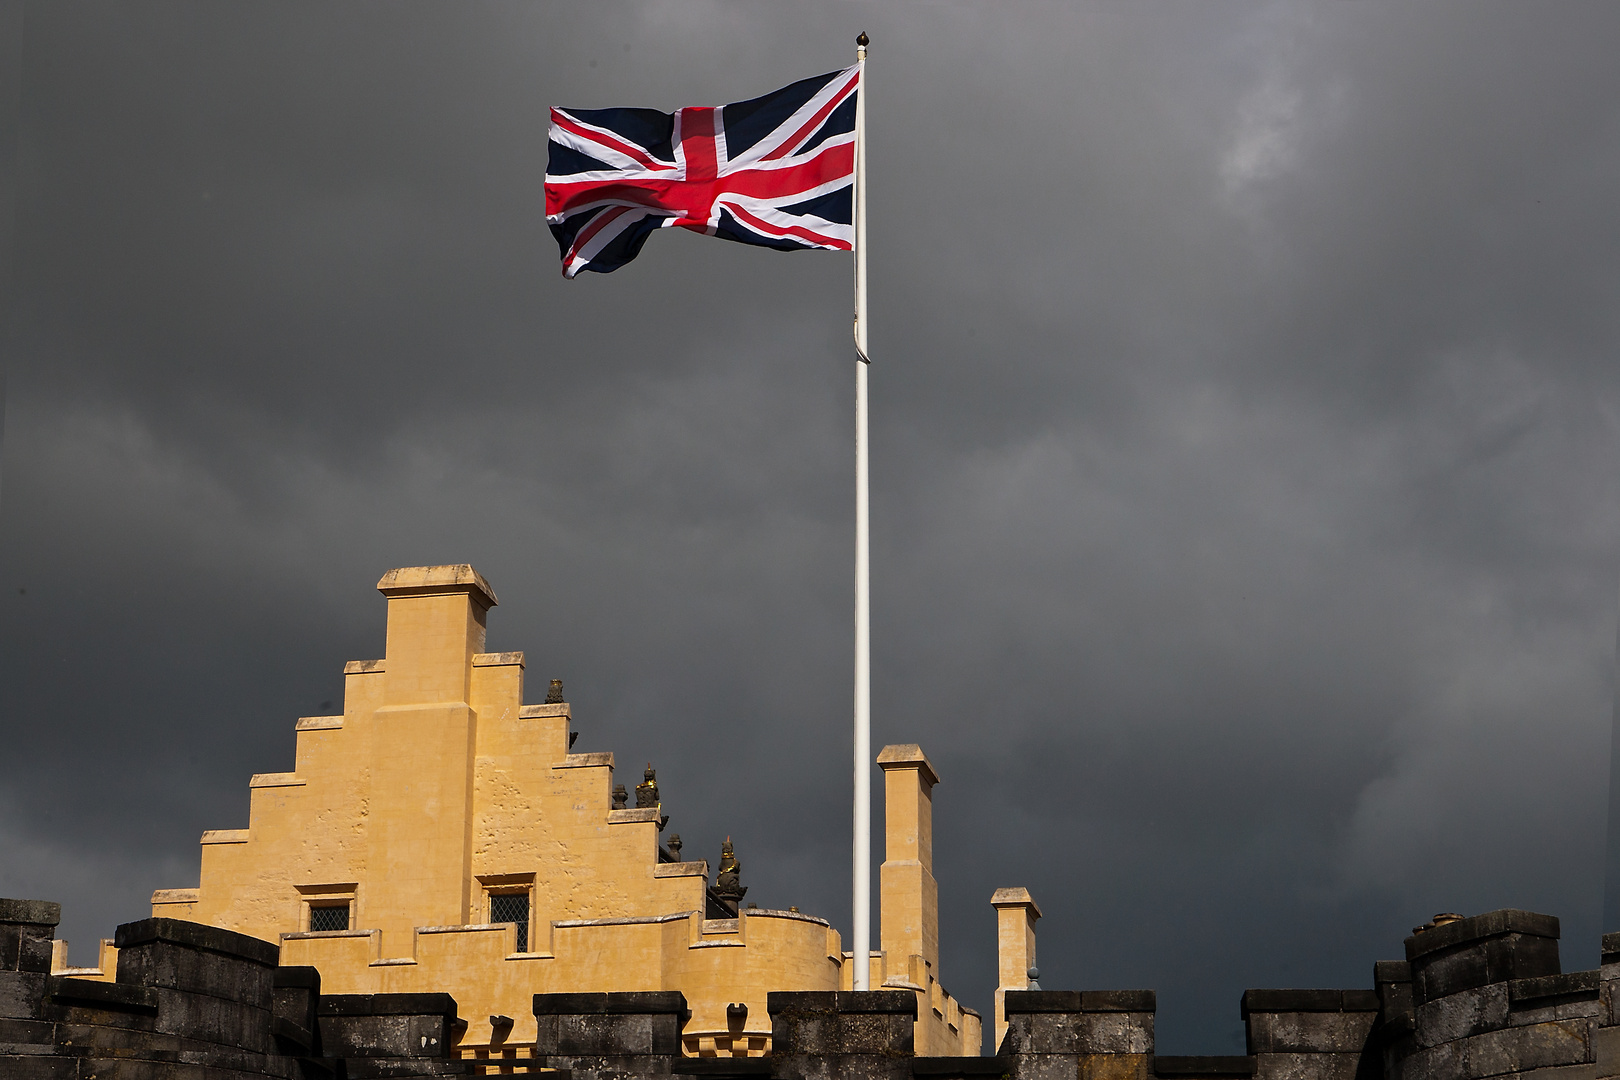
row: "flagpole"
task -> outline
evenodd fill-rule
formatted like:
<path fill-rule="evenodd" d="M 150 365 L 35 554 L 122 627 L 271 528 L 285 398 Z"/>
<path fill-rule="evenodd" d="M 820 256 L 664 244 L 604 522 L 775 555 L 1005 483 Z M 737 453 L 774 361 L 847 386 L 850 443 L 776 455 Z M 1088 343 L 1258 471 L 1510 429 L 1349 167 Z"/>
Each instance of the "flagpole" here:
<path fill-rule="evenodd" d="M 867 341 L 865 108 L 867 99 L 864 67 L 869 39 L 863 31 L 857 39 L 858 85 L 855 128 L 854 277 L 854 337 L 857 354 L 856 381 L 856 588 L 854 680 L 853 937 L 853 989 L 862 991 L 870 989 L 870 841 L 871 761 L 870 738 L 870 601 L 868 360 Z"/>

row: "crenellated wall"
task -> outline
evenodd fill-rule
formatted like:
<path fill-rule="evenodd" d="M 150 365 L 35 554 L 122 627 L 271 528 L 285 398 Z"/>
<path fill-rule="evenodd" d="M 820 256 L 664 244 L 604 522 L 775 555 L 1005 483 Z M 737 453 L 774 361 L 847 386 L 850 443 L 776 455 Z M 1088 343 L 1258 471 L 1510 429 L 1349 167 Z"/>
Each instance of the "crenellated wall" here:
<path fill-rule="evenodd" d="M 0 899 L 0 1077 L 237 1080 L 247 1076 L 332 1077 L 523 1074 L 597 1080 L 707 1076 L 783 1080 L 1605 1080 L 1620 1073 L 1620 935 L 1605 936 L 1601 970 L 1560 973 L 1555 918 L 1508 909 L 1425 929 L 1406 941 L 1407 960 L 1377 963 L 1373 989 L 1249 990 L 1241 1000 L 1249 1053 L 1235 1056 L 1159 1056 L 1154 1051 L 1154 992 L 1007 990 L 1004 997 L 1007 1032 L 996 1057 L 928 1055 L 917 1044 L 919 997 L 909 989 L 767 993 L 765 1015 L 773 1043 L 764 1056 L 694 1058 L 686 1055 L 683 1032 L 691 1017 L 688 999 L 678 991 L 540 993 L 525 1002 L 536 1034 L 532 1045 L 460 1045 L 471 1009 L 446 992 L 333 994 L 315 967 L 293 965 L 269 943 L 206 925 L 156 918 L 119 927 L 116 983 L 49 975 L 56 904 Z"/>
<path fill-rule="evenodd" d="M 1173 1057 L 1153 1054 L 1153 995 L 1149 991 L 1073 992 L 1007 990 L 1004 995 L 1008 1031 L 999 1051 L 1011 1076 L 1074 1077 L 1113 1080 L 1528 1080 L 1592 1080 L 1615 1075 L 1620 1040 L 1613 989 L 1620 984 L 1620 938 L 1606 937 L 1603 970 L 1560 974 L 1557 919 L 1525 911 L 1503 910 L 1423 928 L 1405 941 L 1406 961 L 1377 962 L 1371 989 L 1249 990 L 1241 1000 L 1249 1053 L 1241 1056 Z"/>

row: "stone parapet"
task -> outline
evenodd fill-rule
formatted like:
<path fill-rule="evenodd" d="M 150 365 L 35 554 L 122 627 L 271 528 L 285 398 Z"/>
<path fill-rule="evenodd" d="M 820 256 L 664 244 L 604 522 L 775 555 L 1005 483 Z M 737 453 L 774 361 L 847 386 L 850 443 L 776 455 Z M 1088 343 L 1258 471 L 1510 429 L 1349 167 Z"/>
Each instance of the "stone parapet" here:
<path fill-rule="evenodd" d="M 437 993 L 404 994 L 328 995 L 319 997 L 315 1007 L 321 1047 L 330 1055 L 351 1059 L 351 1076 L 353 1072 L 352 1059 L 393 1058 L 450 1058 L 457 1018 L 455 1001 L 449 994 Z"/>
<path fill-rule="evenodd" d="M 538 1034 L 532 1059 L 524 1046 L 465 1045 L 467 1026 L 454 998 L 444 993 L 324 995 L 314 967 L 279 967 L 280 949 L 267 941 L 182 920 L 157 917 L 119 927 L 115 983 L 49 974 L 57 909 L 46 903 L 0 900 L 0 1077 L 244 1080 L 248 1077 L 394 1077 L 546 1072 L 560 1080 L 656 1080 L 685 1076 L 755 1080 L 1302 1080 L 1608 1080 L 1620 1073 L 1620 936 L 1605 937 L 1601 970 L 1559 973 L 1555 920 L 1525 912 L 1498 912 L 1428 928 L 1407 943 L 1408 960 L 1375 964 L 1372 989 L 1253 989 L 1242 996 L 1248 1054 L 1236 1056 L 1158 1056 L 1154 1042 L 1156 995 L 1150 991 L 1006 991 L 1007 1034 L 996 1058 L 915 1056 L 919 997 L 913 990 L 781 992 L 767 994 L 772 1049 L 765 1057 L 685 1057 L 682 1040 L 693 1014 L 681 992 L 539 994 L 532 998 Z M 491 1015 L 490 1025 L 508 1032 L 514 1018 Z"/>
<path fill-rule="evenodd" d="M 1254 1061 L 1257 1080 L 1353 1080 L 1363 1073 L 1367 1061 L 1380 1058 L 1374 1035 L 1382 1005 L 1376 990 L 1248 990 L 1242 997 L 1242 1010 L 1246 1025 L 1248 1050 Z"/>
<path fill-rule="evenodd" d="M 0 899 L 0 971 L 50 973 L 55 928 L 60 919 L 60 905 L 51 902 Z"/>
<path fill-rule="evenodd" d="M 243 1080 L 247 1078 L 400 1077 L 468 1074 L 469 1065 L 450 1057 L 457 1006 L 448 995 L 374 995 L 351 999 L 321 997 L 319 974 L 311 968 L 278 968 L 279 950 L 274 944 L 207 925 L 155 917 L 118 927 L 117 982 L 63 977 L 13 966 L 0 970 L 0 1077 L 120 1080 Z M 5 952 L 38 968 L 36 954 L 50 955 L 57 905 L 0 900 L 0 935 L 19 925 L 30 929 L 29 946 Z"/>
<path fill-rule="evenodd" d="M 1006 992 L 1003 1000 L 1007 1030 L 998 1053 L 1007 1059 L 1013 1076 L 1042 1080 L 1062 1076 L 1093 1080 L 1143 1080 L 1152 1073 L 1156 993 L 1143 990 L 1103 991 L 1069 991 L 1021 990 Z"/>
<path fill-rule="evenodd" d="M 772 1058 L 777 1077 L 797 1076 L 805 1080 L 900 1080 L 911 1075 L 918 1004 L 916 994 L 902 990 L 869 991 L 777 992 L 768 995 L 767 1006 L 772 1022 Z"/>
<path fill-rule="evenodd" d="M 537 1067 L 569 1070 L 577 1080 L 633 1076 L 668 1076 L 681 1054 L 681 1028 L 690 1015 L 684 995 L 678 992 L 628 992 L 620 993 L 571 993 L 535 994 L 532 1004 L 538 1028 L 534 1052 Z"/>

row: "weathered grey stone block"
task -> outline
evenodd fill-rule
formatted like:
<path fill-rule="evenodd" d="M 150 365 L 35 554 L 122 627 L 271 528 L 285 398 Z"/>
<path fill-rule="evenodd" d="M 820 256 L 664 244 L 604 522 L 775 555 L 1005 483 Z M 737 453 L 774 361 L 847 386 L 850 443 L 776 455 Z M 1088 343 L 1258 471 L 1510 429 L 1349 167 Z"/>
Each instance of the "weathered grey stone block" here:
<path fill-rule="evenodd" d="M 1075 1018 L 1075 1045 L 1077 1053 L 1092 1055 L 1114 1054 L 1125 1055 L 1151 1055 L 1154 1049 L 1154 1012 L 1085 1012 Z"/>
<path fill-rule="evenodd" d="M 53 927 L 58 926 L 60 919 L 60 904 L 48 901 L 0 898 L 0 923 L 25 924 Z"/>
<path fill-rule="evenodd" d="M 11 1019 L 41 1019 L 44 1015 L 44 998 L 46 981 L 50 976 L 39 972 L 0 971 L 0 1018 Z"/>
<path fill-rule="evenodd" d="M 1596 1080 L 1596 1065 L 1582 1064 L 1530 1070 L 1519 1074 L 1519 1080 Z"/>
<path fill-rule="evenodd" d="M 317 968 L 304 966 L 276 967 L 273 976 L 272 1007 L 272 1033 L 282 1044 L 281 1049 L 303 1055 L 318 1055 L 318 1023 L 316 1017 L 316 1003 L 319 997 L 320 977 Z"/>
<path fill-rule="evenodd" d="M 54 934 L 54 924 L 16 923 L 0 922 L 0 970 L 16 970 L 48 973 L 50 969 Z"/>
<path fill-rule="evenodd" d="M 1075 1014 L 1051 1013 L 1025 1014 L 1020 1025 L 1023 1035 L 1016 1053 L 1065 1054 L 1073 1055 L 1079 1053 L 1076 1019 Z"/>
<path fill-rule="evenodd" d="M 772 1018 L 773 1054 L 780 1076 L 797 1076 L 810 1080 L 909 1080 L 917 1005 L 915 995 L 908 991 L 770 993 L 766 1005 Z"/>
<path fill-rule="evenodd" d="M 317 1021 L 323 1053 L 337 1057 L 358 1057 L 437 1058 L 449 1055 L 456 1012 L 455 1000 L 447 994 L 382 994 L 374 995 L 324 995 L 317 1004 Z"/>
<path fill-rule="evenodd" d="M 1417 1006 L 1414 1012 L 1414 1037 L 1418 1047 L 1429 1047 L 1505 1026 L 1510 1004 L 1507 983 L 1494 983 L 1457 992 Z"/>
<path fill-rule="evenodd" d="M 1075 1080 L 1082 1074 L 1081 1059 L 1074 1055 L 1063 1055 L 1032 1054 L 1009 1057 L 1009 1074 L 1012 1080 Z M 1147 1076 L 1145 1067 L 1142 1075 Z"/>
<path fill-rule="evenodd" d="M 1359 1053 L 1364 1047 L 1377 1019 L 1377 1012 L 1251 1012 L 1247 1015 L 1248 1047 L 1251 1054 L 1278 1053 L 1323 1054 Z"/>
<path fill-rule="evenodd" d="M 274 974 L 280 949 L 271 943 L 225 930 L 177 920 L 156 918 L 119 926 L 115 938 L 119 950 L 117 982 L 186 991 L 230 1000 L 268 1011 L 271 1006 Z"/>
<path fill-rule="evenodd" d="M 1460 1040 L 1415 1050 L 1400 1063 L 1403 1080 L 1466 1080 L 1467 1075 L 1464 1065 L 1463 1044 Z"/>
<path fill-rule="evenodd" d="M 912 1053 L 913 1031 L 917 1007 L 915 995 L 908 991 L 879 991 L 857 992 L 770 993 L 766 1001 L 773 1025 L 773 1054 L 808 1055 L 817 1053 L 887 1055 Z"/>
<path fill-rule="evenodd" d="M 1510 1026 L 1524 1026 L 1557 1020 L 1574 1019 L 1586 1019 L 1596 1024 L 1599 1020 L 1600 1003 L 1595 993 L 1588 998 L 1573 1000 L 1544 999 L 1527 1007 L 1512 1007 L 1505 1022 Z"/>
<path fill-rule="evenodd" d="M 1356 1080 L 1362 1056 L 1354 1053 L 1302 1053 L 1256 1053 L 1255 1080 Z"/>
<path fill-rule="evenodd" d="M 273 1048 L 270 1033 L 271 1014 L 268 1008 L 260 1008 L 213 996 L 163 988 L 152 988 L 158 999 L 159 1007 L 152 1026 L 154 1031 L 181 1036 L 188 1039 L 242 1049 L 259 1054 L 269 1053 Z"/>
<path fill-rule="evenodd" d="M 1594 1059 L 1599 1078 L 1620 1076 L 1620 1027 L 1603 1026 L 1595 1028 L 1593 1032 Z"/>
<path fill-rule="evenodd" d="M 1597 1019 L 1602 1009 L 1600 972 L 1594 970 L 1574 972 L 1533 979 L 1516 980 L 1509 984 L 1510 1010 L 1507 1023 L 1516 1026 L 1566 1019 L 1583 1018 Z"/>
<path fill-rule="evenodd" d="M 680 1056 L 680 1029 L 689 1014 L 683 994 L 673 992 L 601 994 L 536 994 L 533 1005 L 537 1022 L 536 1054 L 550 1068 L 567 1068 L 582 1076 L 629 1075 L 651 1075 L 669 1072 L 672 1061 Z"/>
<path fill-rule="evenodd" d="M 142 986 L 54 976 L 46 980 L 47 1004 L 70 1010 L 86 1008 L 106 1012 L 153 1015 L 158 1011 L 159 1001 L 156 991 Z M 105 1023 L 127 1023 L 127 1017 L 111 1016 L 103 1018 Z"/>
<path fill-rule="evenodd" d="M 1080 1080 L 1144 1080 L 1152 1074 L 1152 1055 L 1148 1053 L 1107 1053 L 1103 1054 L 1083 1054 L 1078 1059 L 1078 1071 Z M 1151 1034 L 1148 1042 L 1151 1048 Z"/>
<path fill-rule="evenodd" d="M 1153 1052 L 1155 995 L 1149 991 L 1009 991 L 1004 1000 L 1008 1025 L 1001 1052 L 1008 1054 L 1148 1055 Z"/>
<path fill-rule="evenodd" d="M 28 1052 L 14 1049 L 5 1049 L 9 1047 L 51 1045 L 55 1038 L 55 1025 L 49 1021 L 10 1019 L 0 1019 L 0 1054 L 7 1055 Z"/>
<path fill-rule="evenodd" d="M 1511 1028 L 1485 1033 L 1460 1041 L 1466 1075 L 1471 1080 L 1542 1068 L 1593 1062 L 1589 1024 L 1581 1021 L 1559 1021 L 1537 1025 Z"/>
<path fill-rule="evenodd" d="M 651 1018 L 645 1015 L 600 1015 L 566 1015 L 558 1017 L 556 1046 L 550 1053 L 577 1056 L 599 1055 L 604 1056 L 651 1055 L 653 1038 Z"/>
<path fill-rule="evenodd" d="M 9 1080 L 78 1080 L 79 1061 L 71 1058 L 8 1055 L 0 1050 L 0 1075 Z"/>

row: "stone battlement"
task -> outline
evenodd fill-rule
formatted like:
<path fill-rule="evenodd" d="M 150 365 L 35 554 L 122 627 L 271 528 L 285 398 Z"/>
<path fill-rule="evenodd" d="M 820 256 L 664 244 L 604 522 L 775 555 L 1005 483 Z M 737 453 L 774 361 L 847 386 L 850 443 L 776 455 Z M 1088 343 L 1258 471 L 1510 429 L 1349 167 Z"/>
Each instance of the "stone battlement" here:
<path fill-rule="evenodd" d="M 1620 933 L 1605 936 L 1602 969 L 1567 973 L 1558 971 L 1557 920 L 1530 912 L 1498 911 L 1424 930 L 1405 941 L 1408 960 L 1377 963 L 1373 989 L 1253 989 L 1241 997 L 1249 1053 L 1235 1056 L 1156 1056 L 1154 991 L 1007 990 L 1003 995 L 1007 1032 L 995 1057 L 929 1057 L 914 1053 L 919 996 L 909 990 L 772 992 L 766 1001 L 772 1048 L 762 1057 L 691 1057 L 683 1050 L 682 1029 L 692 1015 L 681 992 L 551 993 L 532 997 L 533 1046 L 461 1045 L 469 1021 L 447 993 L 322 994 L 320 973 L 308 966 L 279 966 L 280 949 L 269 942 L 202 924 L 157 917 L 118 927 L 116 982 L 50 975 L 57 904 L 0 899 L 0 1076 L 101 1078 L 390 1077 L 546 1073 L 560 1080 L 618 1080 L 713 1076 L 806 1080 L 964 1080 L 985 1077 L 1030 1080 L 1606 1080 L 1620 1074 Z M 490 1016 L 496 1030 L 510 1030 L 513 1017 Z"/>

